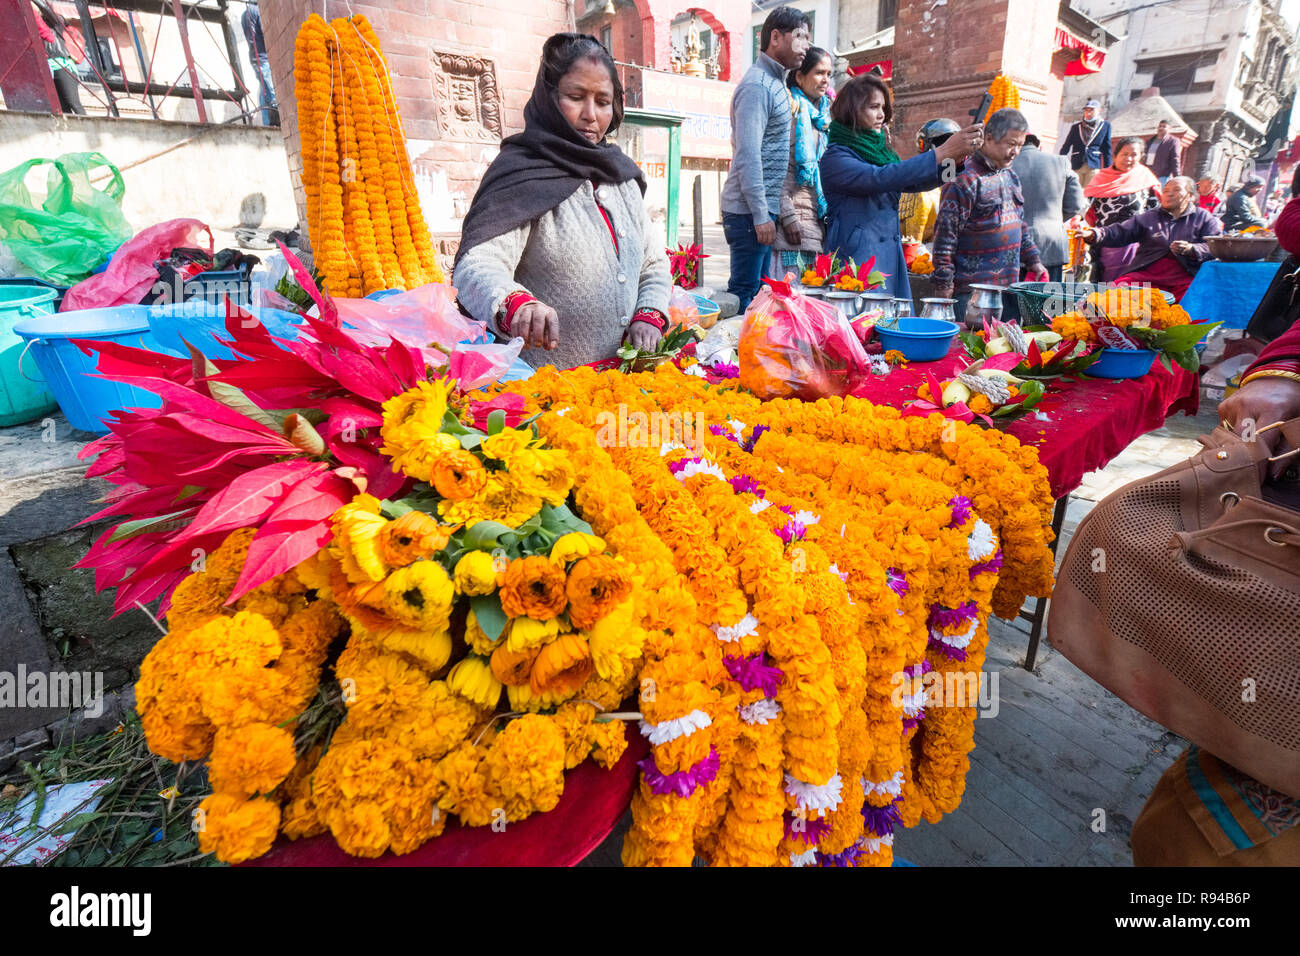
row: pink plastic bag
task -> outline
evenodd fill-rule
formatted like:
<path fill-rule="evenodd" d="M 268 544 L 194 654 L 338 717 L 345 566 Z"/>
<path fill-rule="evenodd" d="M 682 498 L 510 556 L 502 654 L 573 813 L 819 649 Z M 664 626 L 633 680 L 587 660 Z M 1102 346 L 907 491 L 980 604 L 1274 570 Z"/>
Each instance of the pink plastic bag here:
<path fill-rule="evenodd" d="M 124 243 L 114 254 L 104 273 L 93 275 L 69 289 L 64 298 L 60 311 L 67 312 L 76 310 L 138 304 L 151 290 L 160 277 L 153 263 L 168 257 L 177 247 L 201 247 L 200 237 L 206 232 L 207 242 L 203 245 L 210 256 L 213 251 L 214 240 L 209 226 L 196 219 L 175 219 L 148 227 Z M 165 301 L 182 301 L 178 294 Z"/>
<path fill-rule="evenodd" d="M 391 338 L 412 347 L 425 347 L 435 342 L 448 348 L 460 342 L 486 340 L 486 324 L 469 318 L 460 313 L 455 301 L 455 288 L 442 283 L 430 283 L 405 292 L 375 300 L 370 299 L 334 298 L 339 316 L 346 324 L 362 333 L 354 337 L 369 345 L 384 345 Z"/>

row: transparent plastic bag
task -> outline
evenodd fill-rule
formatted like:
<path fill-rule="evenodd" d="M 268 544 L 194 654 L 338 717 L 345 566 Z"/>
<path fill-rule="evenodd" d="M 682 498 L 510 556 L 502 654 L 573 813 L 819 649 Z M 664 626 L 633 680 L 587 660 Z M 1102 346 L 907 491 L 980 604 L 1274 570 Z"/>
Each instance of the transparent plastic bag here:
<path fill-rule="evenodd" d="M 792 273 L 783 281 L 764 279 L 766 286 L 752 301 L 744 317 L 739 342 L 740 384 L 762 399 L 795 398 L 810 400 L 847 394 L 870 375 L 870 363 L 856 333 L 841 313 L 822 301 L 792 292 Z"/>
<path fill-rule="evenodd" d="M 455 288 L 442 283 L 430 283 L 410 290 L 376 299 L 334 298 L 342 322 L 358 331 L 356 338 L 368 345 L 382 345 L 393 339 L 410 346 L 423 348 L 436 343 L 449 349 L 458 343 L 485 343 L 489 341 L 485 323 L 464 316 L 457 307 Z"/>
<path fill-rule="evenodd" d="M 673 285 L 671 294 L 669 306 L 669 326 L 678 325 L 688 328 L 701 328 L 698 305 L 693 295 L 680 287 Z"/>

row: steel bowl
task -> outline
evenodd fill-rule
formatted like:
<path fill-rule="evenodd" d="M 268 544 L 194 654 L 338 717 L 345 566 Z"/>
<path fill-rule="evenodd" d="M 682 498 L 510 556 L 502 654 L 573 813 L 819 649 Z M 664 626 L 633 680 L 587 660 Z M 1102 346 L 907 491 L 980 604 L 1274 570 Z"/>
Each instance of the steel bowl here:
<path fill-rule="evenodd" d="M 1244 235 L 1242 236 L 1223 236 L 1207 237 L 1206 242 L 1212 254 L 1219 260 L 1235 262 L 1257 261 L 1264 259 L 1273 253 L 1278 244 L 1275 236 L 1258 237 Z"/>

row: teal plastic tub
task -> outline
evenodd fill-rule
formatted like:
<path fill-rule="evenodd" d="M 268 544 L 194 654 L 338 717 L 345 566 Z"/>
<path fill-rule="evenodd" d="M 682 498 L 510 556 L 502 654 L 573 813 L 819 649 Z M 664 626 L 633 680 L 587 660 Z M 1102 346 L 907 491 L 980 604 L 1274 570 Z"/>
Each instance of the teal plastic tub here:
<path fill-rule="evenodd" d="M 22 359 L 25 343 L 15 331 L 15 326 L 22 321 L 54 313 L 58 292 L 42 284 L 0 284 L 0 426 L 10 426 L 25 423 L 49 414 L 57 407 L 56 399 L 46 380 L 32 369 L 31 377 L 23 376 Z"/>
<path fill-rule="evenodd" d="M 108 340 L 127 346 L 172 354 L 178 354 L 160 346 L 150 331 L 147 307 L 137 305 L 66 312 L 24 320 L 14 327 L 15 334 L 25 340 L 30 351 L 25 371 L 30 376 L 33 359 L 68 421 L 75 429 L 99 433 L 108 432 L 105 422 L 115 410 L 129 408 L 158 408 L 161 404 L 160 396 L 129 385 L 97 377 L 98 353 L 84 354 L 70 339 Z"/>

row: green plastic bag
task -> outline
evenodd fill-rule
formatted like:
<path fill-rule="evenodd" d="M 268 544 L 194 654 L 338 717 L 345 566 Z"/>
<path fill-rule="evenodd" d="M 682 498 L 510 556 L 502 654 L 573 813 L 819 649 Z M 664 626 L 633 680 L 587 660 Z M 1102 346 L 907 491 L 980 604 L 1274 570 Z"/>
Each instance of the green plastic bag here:
<path fill-rule="evenodd" d="M 99 152 L 68 153 L 56 159 L 32 159 L 0 175 L 0 239 L 16 259 L 37 276 L 56 285 L 70 286 L 82 280 L 134 233 L 122 213 L 121 202 L 125 189 L 120 171 Z M 36 205 L 25 181 L 30 170 L 48 164 L 47 194 L 41 206 Z M 112 174 L 101 190 L 90 182 L 91 172 L 104 167 Z"/>

